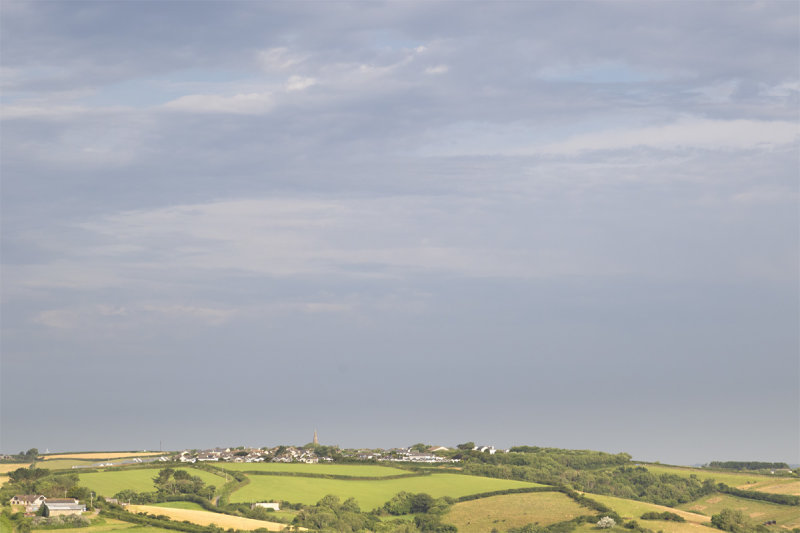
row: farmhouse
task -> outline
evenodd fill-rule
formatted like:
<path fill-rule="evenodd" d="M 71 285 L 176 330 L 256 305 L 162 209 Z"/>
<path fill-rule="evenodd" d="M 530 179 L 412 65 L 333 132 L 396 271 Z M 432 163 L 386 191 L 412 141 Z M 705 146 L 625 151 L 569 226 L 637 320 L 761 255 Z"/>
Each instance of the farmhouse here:
<path fill-rule="evenodd" d="M 44 516 L 48 517 L 70 515 L 79 515 L 86 510 L 85 505 L 74 503 L 53 503 L 47 500 L 44 503 Z"/>
<path fill-rule="evenodd" d="M 24 505 L 26 512 L 32 512 L 38 510 L 46 498 L 42 495 L 15 495 L 10 500 L 10 505 Z"/>

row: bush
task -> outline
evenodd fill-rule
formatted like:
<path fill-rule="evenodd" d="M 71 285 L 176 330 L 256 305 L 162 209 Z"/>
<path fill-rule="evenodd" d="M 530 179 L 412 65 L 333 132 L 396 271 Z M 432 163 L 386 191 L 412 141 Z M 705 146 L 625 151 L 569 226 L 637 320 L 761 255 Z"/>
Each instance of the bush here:
<path fill-rule="evenodd" d="M 614 519 L 608 516 L 604 516 L 596 523 L 597 527 L 601 529 L 607 529 L 612 527 L 616 525 L 616 523 Z"/>

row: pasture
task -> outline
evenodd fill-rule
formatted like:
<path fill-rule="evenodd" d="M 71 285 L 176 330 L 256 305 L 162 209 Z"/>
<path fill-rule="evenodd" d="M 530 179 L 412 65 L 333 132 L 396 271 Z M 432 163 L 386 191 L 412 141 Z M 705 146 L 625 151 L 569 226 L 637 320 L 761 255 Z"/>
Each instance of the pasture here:
<path fill-rule="evenodd" d="M 315 474 L 360 477 L 380 477 L 412 474 L 412 471 L 385 466 L 372 465 L 330 464 L 279 463 L 222 463 L 214 465 L 226 470 L 235 471 L 284 472 L 307 474 Z"/>
<path fill-rule="evenodd" d="M 537 523 L 543 526 L 571 519 L 581 515 L 594 515 L 596 511 L 581 506 L 561 492 L 539 492 L 541 493 L 511 494 L 491 497 L 468 501 L 455 504 L 442 519 L 443 523 L 455 525 L 460 533 L 486 533 L 495 528 L 502 532 L 514 527 L 520 527 L 530 523 Z"/>
<path fill-rule="evenodd" d="M 762 523 L 769 520 L 775 520 L 778 526 L 784 526 L 790 529 L 800 526 L 800 507 L 775 504 L 756 500 L 747 499 L 725 494 L 712 494 L 679 507 L 682 509 L 710 516 L 719 512 L 725 508 L 742 511 L 744 515 L 755 523 Z"/>
<path fill-rule="evenodd" d="M 158 474 L 159 468 L 138 468 L 113 471 L 108 471 L 88 473 L 79 473 L 80 485 L 88 488 L 105 497 L 111 497 L 118 492 L 128 489 L 137 492 L 147 492 L 156 490 L 152 479 Z M 225 478 L 202 470 L 189 468 L 180 468 L 177 470 L 186 470 L 193 476 L 199 477 L 208 485 L 213 485 L 219 488 L 225 483 Z"/>
<path fill-rule="evenodd" d="M 363 510 L 371 510 L 382 505 L 398 492 L 404 491 L 414 493 L 426 492 L 434 497 L 450 496 L 456 497 L 485 492 L 515 488 L 542 486 L 534 483 L 454 474 L 439 473 L 430 475 L 384 480 L 347 480 L 283 476 L 249 475 L 250 483 L 231 494 L 231 502 L 251 502 L 277 500 L 285 500 L 295 503 L 314 504 L 327 494 L 336 494 L 343 500 L 351 497 L 355 498 Z"/>
<path fill-rule="evenodd" d="M 135 513 L 144 512 L 157 515 L 163 515 L 167 516 L 174 521 L 182 521 L 186 520 L 193 523 L 201 525 L 207 525 L 214 524 L 225 529 L 231 528 L 250 531 L 261 528 L 265 528 L 271 531 L 282 531 L 287 525 L 280 523 L 263 521 L 211 512 L 202 510 L 177 509 L 144 505 L 130 505 L 128 508 L 129 512 Z"/>
<path fill-rule="evenodd" d="M 740 488 L 744 490 L 759 490 L 765 492 L 772 492 L 759 487 L 769 486 L 775 488 L 785 485 L 800 490 L 800 481 L 796 478 L 764 475 L 741 472 L 728 472 L 698 468 L 646 464 L 645 467 L 650 471 L 656 474 L 670 473 L 687 477 L 693 474 L 702 481 L 712 479 L 719 483 L 723 483 L 729 486 Z"/>

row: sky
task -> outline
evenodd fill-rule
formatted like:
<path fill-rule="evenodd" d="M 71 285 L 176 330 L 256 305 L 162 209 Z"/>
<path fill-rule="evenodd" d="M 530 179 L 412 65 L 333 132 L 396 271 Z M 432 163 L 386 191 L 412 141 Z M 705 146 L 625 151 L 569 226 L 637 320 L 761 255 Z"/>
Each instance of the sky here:
<path fill-rule="evenodd" d="M 29 2 L 6 0 L 0 4 L 2 254 L 2 339 L 0 451 L 128 450 L 305 444 L 317 429 L 322 443 L 350 447 L 390 447 L 424 443 L 452 446 L 469 441 L 503 448 L 521 444 L 631 453 L 637 459 L 687 465 L 721 459 L 800 462 L 800 400 L 798 278 L 798 162 L 800 158 L 800 4 L 793 2 L 224 2 L 203 1 Z"/>

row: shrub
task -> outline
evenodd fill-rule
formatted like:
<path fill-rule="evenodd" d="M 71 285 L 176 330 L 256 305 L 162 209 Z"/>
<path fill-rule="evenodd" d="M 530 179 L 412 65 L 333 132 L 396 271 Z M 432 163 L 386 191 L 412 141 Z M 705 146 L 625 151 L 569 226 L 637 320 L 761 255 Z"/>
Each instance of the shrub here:
<path fill-rule="evenodd" d="M 610 517 L 606 516 L 604 516 L 596 524 L 598 528 L 603 529 L 607 529 L 613 527 L 616 523 L 614 519 Z"/>

